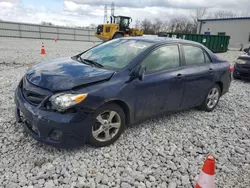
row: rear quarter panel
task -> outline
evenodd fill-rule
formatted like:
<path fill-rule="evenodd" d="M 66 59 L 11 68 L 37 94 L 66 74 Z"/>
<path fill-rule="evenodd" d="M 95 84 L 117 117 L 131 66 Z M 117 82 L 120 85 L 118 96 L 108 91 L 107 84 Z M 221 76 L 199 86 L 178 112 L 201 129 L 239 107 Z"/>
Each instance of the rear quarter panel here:
<path fill-rule="evenodd" d="M 222 92 L 221 90 L 222 94 L 220 95 L 223 95 L 229 91 L 229 89 L 231 81 L 231 72 L 229 70 L 230 65 L 229 62 L 225 61 L 217 61 L 219 62 L 215 62 L 214 64 L 216 68 L 215 81 L 216 82 L 218 82 L 222 84 Z"/>
<path fill-rule="evenodd" d="M 229 89 L 231 81 L 231 72 L 229 71 L 230 63 L 228 61 L 224 60 L 222 60 L 215 54 L 210 50 L 207 47 L 203 46 L 203 48 L 207 51 L 211 58 L 213 63 L 212 63 L 213 68 L 216 70 L 215 73 L 215 82 L 220 83 L 221 83 L 222 88 L 221 95 L 223 95 L 229 91 Z"/>

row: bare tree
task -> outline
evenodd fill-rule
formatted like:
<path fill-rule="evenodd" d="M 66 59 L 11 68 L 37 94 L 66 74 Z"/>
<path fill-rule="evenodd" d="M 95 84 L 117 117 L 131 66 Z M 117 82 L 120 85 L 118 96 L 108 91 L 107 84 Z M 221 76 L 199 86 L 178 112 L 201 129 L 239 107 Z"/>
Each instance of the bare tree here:
<path fill-rule="evenodd" d="M 161 30 L 163 26 L 163 22 L 161 20 L 157 19 L 154 19 L 156 20 L 152 23 L 151 30 L 153 31 L 150 31 L 154 34 L 158 34 Z"/>
<path fill-rule="evenodd" d="M 196 25 L 193 23 L 194 22 L 186 18 L 176 18 L 171 20 L 170 19 L 169 26 L 169 31 L 173 33 L 194 33 L 196 30 Z"/>
<path fill-rule="evenodd" d="M 169 29 L 169 21 L 165 21 L 162 23 L 161 32 L 167 32 Z"/>
<path fill-rule="evenodd" d="M 48 26 L 52 26 L 55 25 L 50 22 L 47 22 L 43 21 L 39 24 Z"/>
<path fill-rule="evenodd" d="M 88 27 L 91 29 L 96 29 L 97 28 L 96 24 L 91 23 Z"/>
<path fill-rule="evenodd" d="M 204 8 L 198 8 L 194 9 L 191 13 L 191 16 L 193 20 L 193 24 L 196 29 L 193 30 L 193 31 L 195 34 L 198 26 L 198 19 L 200 19 L 204 18 L 207 14 L 207 8 L 203 7 Z"/>
<path fill-rule="evenodd" d="M 249 11 L 243 11 L 238 15 L 242 17 L 246 17 L 250 16 L 250 15 Z"/>
<path fill-rule="evenodd" d="M 210 15 L 209 17 L 212 18 L 230 18 L 239 17 L 239 15 L 229 10 L 219 10 L 211 14 Z"/>
<path fill-rule="evenodd" d="M 144 29 L 144 33 L 147 34 L 153 34 L 152 31 L 152 22 L 150 21 L 151 20 L 145 19 L 141 22 L 141 28 Z"/>

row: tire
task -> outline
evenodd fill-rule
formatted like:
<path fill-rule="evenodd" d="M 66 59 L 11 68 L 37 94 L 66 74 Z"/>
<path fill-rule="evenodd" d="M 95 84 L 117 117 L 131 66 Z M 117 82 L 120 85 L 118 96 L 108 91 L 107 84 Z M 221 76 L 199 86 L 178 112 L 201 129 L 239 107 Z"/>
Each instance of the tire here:
<path fill-rule="evenodd" d="M 94 119 L 96 120 L 92 125 L 89 136 L 88 143 L 93 146 L 100 147 L 108 146 L 109 145 L 115 142 L 120 136 L 124 130 L 126 122 L 125 119 L 125 114 L 122 108 L 119 106 L 115 104 L 111 103 L 112 104 L 106 104 L 98 108 L 94 114 Z M 110 115 L 113 116 L 111 120 L 109 120 Z M 118 128 L 118 126 L 119 122 L 120 124 Z"/>
<path fill-rule="evenodd" d="M 113 39 L 125 37 L 120 33 L 116 33 L 113 37 Z"/>
<path fill-rule="evenodd" d="M 200 105 L 200 109 L 205 111 L 210 112 L 214 110 L 218 103 L 221 95 L 221 90 L 219 86 L 217 85 L 219 84 L 214 84 L 209 90 L 206 95 L 201 106 Z"/>

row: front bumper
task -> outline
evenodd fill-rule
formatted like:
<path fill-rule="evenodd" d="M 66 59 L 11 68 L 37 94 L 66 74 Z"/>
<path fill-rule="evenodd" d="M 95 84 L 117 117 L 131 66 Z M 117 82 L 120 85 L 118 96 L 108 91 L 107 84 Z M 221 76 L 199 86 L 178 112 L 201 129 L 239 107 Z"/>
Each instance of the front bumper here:
<path fill-rule="evenodd" d="M 70 148 L 80 146 L 85 144 L 87 140 L 89 134 L 91 130 L 91 124 L 93 123 L 93 119 L 90 114 L 86 114 L 82 111 L 78 111 L 75 113 L 67 113 L 63 114 L 53 111 L 49 111 L 32 105 L 25 99 L 23 95 L 20 87 L 16 87 L 15 96 L 16 109 L 15 114 L 17 121 L 23 121 L 25 130 L 34 138 L 39 141 L 56 147 L 65 148 Z M 60 133 L 57 139 L 52 136 L 56 133 Z"/>
<path fill-rule="evenodd" d="M 234 67 L 234 74 L 233 72 L 234 76 L 244 79 L 246 79 L 250 80 L 250 68 L 243 68 L 236 65 Z"/>

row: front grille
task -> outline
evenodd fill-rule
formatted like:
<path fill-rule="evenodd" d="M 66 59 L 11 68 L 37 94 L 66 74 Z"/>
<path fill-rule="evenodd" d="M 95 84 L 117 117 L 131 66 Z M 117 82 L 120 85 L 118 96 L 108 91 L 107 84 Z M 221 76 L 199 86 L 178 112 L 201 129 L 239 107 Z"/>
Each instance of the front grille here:
<path fill-rule="evenodd" d="M 28 91 L 27 90 L 23 88 L 23 94 L 27 101 L 34 105 L 39 105 L 45 98 L 45 96 L 35 93 Z"/>
<path fill-rule="evenodd" d="M 250 66 L 248 65 L 242 65 L 242 68 L 249 69 L 250 71 Z"/>
<path fill-rule="evenodd" d="M 250 77 L 250 73 L 240 73 L 240 76 L 245 77 Z"/>
<path fill-rule="evenodd" d="M 24 97 L 27 101 L 33 105 L 37 106 L 47 97 L 44 95 L 42 95 L 26 89 L 25 86 L 24 82 L 23 84 L 20 85 L 22 93 Z"/>

